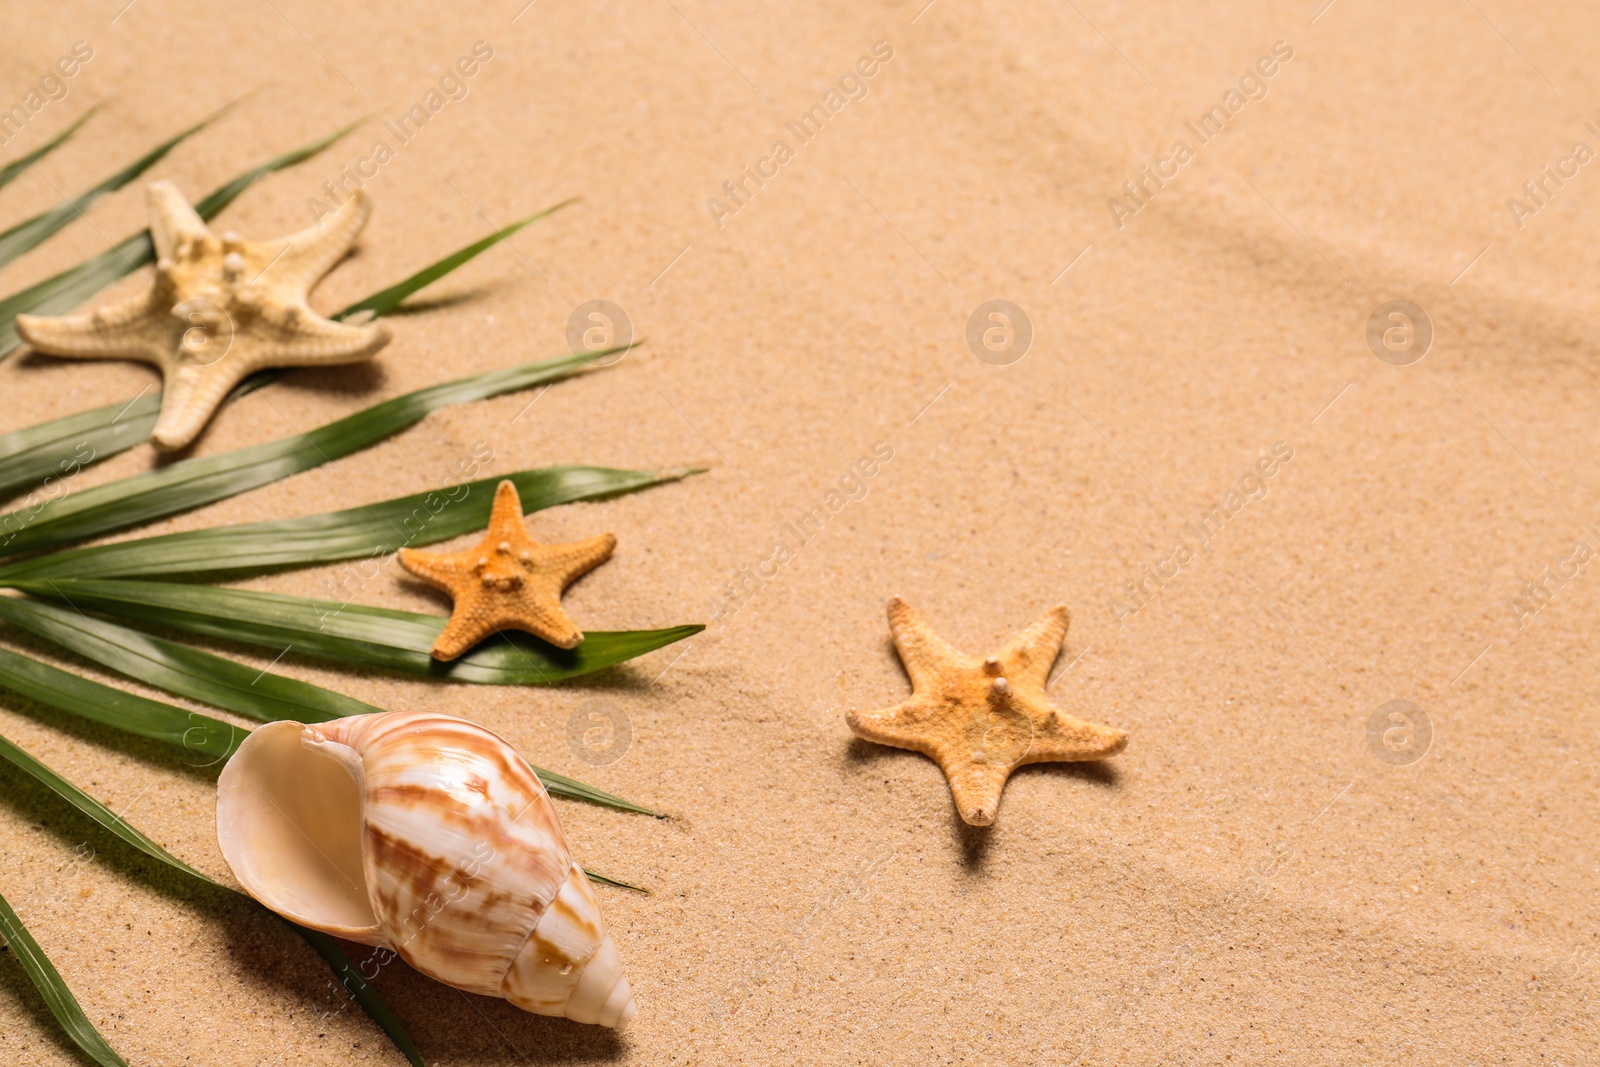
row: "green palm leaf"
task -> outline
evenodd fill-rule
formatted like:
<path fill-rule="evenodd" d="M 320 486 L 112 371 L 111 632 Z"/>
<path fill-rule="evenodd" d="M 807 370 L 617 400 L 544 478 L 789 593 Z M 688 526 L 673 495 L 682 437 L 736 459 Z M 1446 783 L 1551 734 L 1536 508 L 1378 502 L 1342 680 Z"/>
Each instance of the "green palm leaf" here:
<path fill-rule="evenodd" d="M 126 1063 L 106 1041 L 90 1021 L 58 972 L 7 901 L 0 895 L 0 934 L 11 948 L 63 1031 L 92 1059 L 105 1067 L 127 1067 Z"/>
<path fill-rule="evenodd" d="M 93 821 L 139 851 L 200 882 L 235 895 L 241 895 L 180 860 L 97 800 L 5 738 L 0 736 L 0 757 L 21 769 Z M 415 1067 L 424 1067 L 424 1063 L 406 1031 L 374 988 L 363 979 L 332 938 L 319 932 L 288 923 L 327 961 L 346 988 Z M 36 962 L 41 964 L 46 977 L 53 976 L 55 981 L 47 987 L 29 966 L 30 973 L 58 1019 L 73 1039 L 101 1064 L 124 1064 L 94 1030 L 48 960 L 29 936 Z M 0 897 L 0 919 L 15 920 L 15 915 Z M 91 1041 L 96 1041 L 112 1059 L 106 1061 L 97 1052 Z M 62 997 L 71 1011 L 64 1015 L 55 1002 Z M 15 944 L 9 922 L 3 928 L 8 940 Z M 88 1027 L 89 1044 L 80 1035 L 83 1027 Z"/>
<path fill-rule="evenodd" d="M 365 313 L 368 319 L 392 313 L 407 297 L 447 275 L 475 257 L 529 225 L 575 202 L 577 198 L 571 198 L 543 211 L 517 221 L 433 263 L 404 280 L 346 307 L 331 317 L 338 321 L 353 319 Z"/>
<path fill-rule="evenodd" d="M 662 484 L 696 472 L 681 470 L 653 472 L 582 466 L 569 466 L 520 471 L 351 509 L 297 518 L 199 530 L 63 551 L 0 567 L 0 586 L 16 579 L 138 577 L 240 573 L 392 554 L 402 547 L 430 544 L 484 528 L 488 520 L 496 485 L 504 478 L 516 484 L 525 513 L 575 501 L 598 499 Z"/>
<path fill-rule="evenodd" d="M 15 332 L 14 319 L 19 313 L 58 314 L 72 309 L 124 276 L 153 261 L 154 253 L 148 230 L 143 230 L 104 252 L 0 301 L 0 360 L 14 351 L 21 343 Z M 297 164 L 321 152 L 358 126 L 358 121 L 316 141 L 270 160 L 237 176 L 193 206 L 202 219 L 211 219 L 260 177 Z"/>
<path fill-rule="evenodd" d="M 627 889 L 649 895 L 650 889 L 600 874 L 585 868 L 585 873 L 591 882 Z"/>
<path fill-rule="evenodd" d="M 84 678 L 0 647 L 0 687 L 34 701 L 96 723 L 214 758 L 217 764 L 233 753 L 249 731 L 218 720 Z"/>
<path fill-rule="evenodd" d="M 0 555 L 62 545 L 185 511 L 267 484 L 355 452 L 411 426 L 438 408 L 499 395 L 577 373 L 601 353 L 586 353 L 505 368 L 432 386 L 388 400 L 306 433 L 221 454 L 185 460 L 155 470 L 75 493 L 47 504 L 36 513 L 22 508 L 0 516 Z"/>
<path fill-rule="evenodd" d="M 431 658 L 430 648 L 447 621 L 444 617 L 287 595 L 161 582 L 108 579 L 15 583 L 14 587 L 34 595 L 127 620 L 270 649 L 353 664 L 381 667 L 414 675 L 482 684 L 545 685 L 600 670 L 696 634 L 705 628 L 698 624 L 639 631 L 586 631 L 585 641 L 573 650 L 562 650 L 517 631 L 490 639 L 455 661 L 443 664 Z"/>
<path fill-rule="evenodd" d="M 377 712 L 382 709 L 322 687 L 250 667 L 240 663 L 67 608 L 18 597 L 0 596 L 0 619 L 136 681 L 265 722 L 292 719 L 304 722 L 319 722 L 347 715 Z"/>
<path fill-rule="evenodd" d="M 15 597 L 0 597 L 0 619 L 131 679 L 264 722 L 290 719 L 311 724 L 349 715 L 382 712 L 380 708 L 314 684 L 246 666 L 235 661 L 69 609 Z M 142 736 L 214 755 L 228 756 L 249 731 L 217 719 L 152 701 L 127 706 L 117 700 L 120 690 L 72 675 L 0 648 L 0 685 L 36 698 L 40 703 Z M 561 774 L 530 764 L 552 794 L 655 817 L 662 814 Z M 100 697 L 113 706 L 112 713 L 87 708 L 87 701 Z"/>
<path fill-rule="evenodd" d="M 159 412 L 160 394 L 145 392 L 131 400 L 91 410 L 0 435 L 0 498 L 26 486 L 38 486 L 47 479 L 73 475 L 83 467 L 110 457 L 148 438 Z"/>
<path fill-rule="evenodd" d="M 227 105 L 157 146 L 124 168 L 82 193 L 53 208 L 21 222 L 0 233 L 0 266 L 7 264 L 34 248 L 79 217 L 100 198 L 121 189 L 136 179 L 181 143 L 220 118 L 236 106 L 236 102 Z"/>
<path fill-rule="evenodd" d="M 0 435 L 0 499 L 25 485 L 41 486 L 46 479 L 70 475 L 85 466 L 105 460 L 147 439 L 158 417 L 161 393 L 145 391 L 131 401 L 110 405 Z M 226 399 L 230 402 L 268 384 L 279 376 L 277 371 L 264 371 L 245 380 Z"/>
<path fill-rule="evenodd" d="M 12 162 L 0 168 L 0 189 L 12 182 L 24 171 L 61 145 L 98 111 L 100 105 L 97 104 L 88 109 L 82 116 L 73 122 L 60 133 L 40 147 Z"/>

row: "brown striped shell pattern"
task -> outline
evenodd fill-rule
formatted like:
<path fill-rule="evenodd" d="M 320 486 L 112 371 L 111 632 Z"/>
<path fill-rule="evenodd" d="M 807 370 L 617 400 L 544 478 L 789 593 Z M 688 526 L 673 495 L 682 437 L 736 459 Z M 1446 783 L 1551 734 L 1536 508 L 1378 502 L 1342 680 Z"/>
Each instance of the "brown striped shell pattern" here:
<path fill-rule="evenodd" d="M 592 886 L 571 854 L 545 788 L 524 759 L 503 739 L 470 721 L 439 714 L 402 712 L 354 716 L 313 725 L 283 720 L 255 730 L 227 763 L 218 783 L 218 838 L 224 857 L 248 894 L 287 919 L 337 937 L 390 950 L 420 972 L 453 987 L 510 1001 L 526 1011 L 621 1029 L 637 1011 L 613 940 L 605 933 Z"/>

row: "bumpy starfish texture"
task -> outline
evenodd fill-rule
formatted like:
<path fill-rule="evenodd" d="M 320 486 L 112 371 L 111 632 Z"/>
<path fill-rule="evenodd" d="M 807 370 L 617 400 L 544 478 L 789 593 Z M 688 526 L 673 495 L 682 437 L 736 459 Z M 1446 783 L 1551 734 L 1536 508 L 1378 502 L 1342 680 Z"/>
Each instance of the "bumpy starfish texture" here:
<path fill-rule="evenodd" d="M 1044 689 L 1070 622 L 1066 607 L 1056 606 L 989 658 L 981 659 L 955 651 L 902 597 L 889 600 L 887 617 L 899 654 L 913 685 L 913 697 L 897 706 L 875 713 L 848 712 L 845 719 L 853 732 L 866 740 L 920 752 L 934 759 L 945 773 L 961 819 L 973 826 L 993 824 L 1004 785 L 1014 769 L 1028 763 L 1096 760 L 1120 752 L 1128 738 L 1123 731 L 1073 718 L 1051 705 Z"/>
<path fill-rule="evenodd" d="M 313 312 L 306 301 L 310 288 L 345 255 L 370 214 L 370 204 L 359 191 L 337 211 L 301 233 L 269 241 L 247 241 L 232 232 L 215 236 L 172 183 L 163 181 L 146 188 L 151 236 L 157 258 L 154 284 L 146 294 L 93 312 L 62 317 L 17 316 L 16 331 L 34 349 L 52 355 L 77 358 L 128 358 L 152 363 L 161 370 L 165 381 L 160 414 L 151 437 L 158 450 L 182 449 L 196 438 L 227 394 L 244 378 L 263 368 L 343 364 L 369 358 L 390 339 L 386 325 L 352 326 L 334 322 Z"/>
<path fill-rule="evenodd" d="M 566 545 L 544 545 L 530 539 L 524 525 L 519 496 L 513 481 L 499 482 L 487 533 L 481 543 L 471 550 L 454 553 L 431 553 L 402 548 L 398 557 L 403 566 L 421 579 L 450 594 L 455 604 L 449 622 L 432 647 L 433 658 L 451 661 L 488 636 L 508 627 L 525 631 L 566 650 L 578 646 L 585 637 L 561 608 L 560 595 L 568 584 L 612 556 L 617 538 L 609 533 Z"/>

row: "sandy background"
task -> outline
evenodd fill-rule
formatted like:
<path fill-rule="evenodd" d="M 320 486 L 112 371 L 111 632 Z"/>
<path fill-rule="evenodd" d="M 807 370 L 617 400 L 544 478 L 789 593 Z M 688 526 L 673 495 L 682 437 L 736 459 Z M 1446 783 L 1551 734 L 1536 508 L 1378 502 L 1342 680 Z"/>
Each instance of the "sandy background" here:
<path fill-rule="evenodd" d="M 6 221 L 53 205 L 235 94 L 262 86 L 245 106 L 154 168 L 196 197 L 245 167 L 370 112 L 375 122 L 324 155 L 251 188 L 217 224 L 262 237 L 305 226 L 309 201 L 482 39 L 494 58 L 367 186 L 377 209 L 358 251 L 318 289 L 317 306 L 334 310 L 502 223 L 578 194 L 583 200 L 456 274 L 369 367 L 297 375 L 226 410 L 198 454 L 274 439 L 443 378 L 562 353 L 568 316 L 582 300 L 613 299 L 650 343 L 611 369 L 548 389 L 447 410 L 365 453 L 156 526 L 151 532 L 322 511 L 436 486 L 482 441 L 495 451 L 490 473 L 560 463 L 712 467 L 705 477 L 617 500 L 538 513 L 530 529 L 546 541 L 616 531 L 619 551 L 566 598 L 579 625 L 600 630 L 719 620 L 701 636 L 604 675 L 551 689 L 440 686 L 286 659 L 278 668 L 392 708 L 433 707 L 482 721 L 542 763 L 677 814 L 663 823 L 558 801 L 578 857 L 655 892 L 600 891 L 642 1010 L 623 1037 L 455 993 L 395 964 L 378 984 L 431 1063 L 1579 1064 L 1594 1054 L 1600 957 L 1592 627 L 1600 592 L 1590 564 L 1521 624 L 1511 599 L 1600 535 L 1600 379 L 1592 330 L 1600 174 L 1586 166 L 1518 225 L 1506 203 L 1600 124 L 1591 54 L 1600 15 L 1506 2 L 1103 3 L 531 4 L 177 3 L 33 4 L 8 21 L 0 104 L 9 108 L 79 39 L 96 57 L 0 156 L 15 159 L 98 100 L 107 112 L 0 196 Z M 341 1010 L 320 959 L 277 922 L 179 886 L 7 772 L 0 773 L 2 886 L 114 1045 L 134 1064 L 395 1064 L 403 1060 L 359 1009 Z M 1052 695 L 1065 710 L 1131 731 L 1129 749 L 1105 765 L 1027 769 L 1014 777 L 992 831 L 965 829 L 934 763 L 850 740 L 841 712 L 896 703 L 909 691 L 882 617 L 890 594 L 905 594 L 959 647 L 983 651 L 1060 601 L 1075 615 Z M 185 858 L 225 877 L 213 836 L 211 772 L 92 729 L 59 729 L 5 694 L 0 729 Z M 0 365 L 1 430 L 131 397 L 154 379 L 146 367 L 28 358 Z M 1294 458 L 1159 595 L 1120 621 L 1108 606 L 1280 440 Z M 1281 40 L 1294 55 L 1166 187 L 1117 229 L 1108 205 Z M 729 602 L 726 587 L 881 441 L 894 459 L 752 598 Z M 142 193 L 131 187 L 0 276 L 6 293 L 78 261 L 143 225 Z M 77 1063 L 13 961 L 0 962 L 0 1062 Z M 1025 308 L 1036 336 L 1018 363 L 981 363 L 963 338 L 973 308 L 1000 297 Z M 1367 317 L 1392 298 L 1424 307 L 1436 336 L 1420 363 L 1390 367 L 1367 347 Z M 1396 698 L 1424 708 L 1434 737 L 1423 759 L 1396 767 L 1368 749 L 1368 717 Z M 633 742 L 620 761 L 591 768 L 568 745 L 568 716 L 598 698 L 627 715 Z M 808 145 L 784 131 L 881 40 L 894 55 Z M 719 228 L 705 203 L 782 138 L 795 156 Z M 363 601 L 442 613 L 444 601 L 389 568 Z M 260 578 L 249 587 L 318 595 L 333 568 Z M 150 466 L 143 447 L 85 473 L 85 486 Z"/>

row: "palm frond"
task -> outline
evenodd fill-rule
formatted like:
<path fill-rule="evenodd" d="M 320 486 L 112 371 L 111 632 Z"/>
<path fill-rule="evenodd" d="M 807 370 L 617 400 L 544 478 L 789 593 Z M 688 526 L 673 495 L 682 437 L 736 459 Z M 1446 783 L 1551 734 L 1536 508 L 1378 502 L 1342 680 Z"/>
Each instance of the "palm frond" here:
<path fill-rule="evenodd" d="M 212 757 L 217 766 L 235 751 L 249 731 L 197 713 L 144 697 L 76 675 L 7 649 L 0 648 L 0 687 L 45 706 L 134 735 L 160 741 L 177 748 Z"/>
<path fill-rule="evenodd" d="M 377 712 L 382 709 L 325 688 L 255 668 L 74 610 L 27 598 L 0 596 L 0 619 L 119 674 L 155 687 L 264 722 L 288 719 L 312 723 L 349 715 Z"/>
<path fill-rule="evenodd" d="M 147 439 L 158 417 L 162 393 L 145 391 L 126 403 L 115 404 L 0 435 L 0 498 L 26 485 L 38 486 L 45 479 L 105 460 Z M 368 311 L 368 320 L 390 313 L 407 297 L 441 278 L 531 222 L 547 216 L 574 201 L 568 200 L 484 238 L 434 263 L 397 284 L 380 291 L 338 312 L 333 318 L 344 320 Z M 265 370 L 246 379 L 223 402 L 227 404 L 283 376 L 283 370 Z"/>
<path fill-rule="evenodd" d="M 564 651 L 521 632 L 503 632 L 453 662 L 441 663 L 430 656 L 430 648 L 447 621 L 442 617 L 312 598 L 156 581 L 107 579 L 16 582 L 13 587 L 39 597 L 140 624 L 152 625 L 267 649 L 350 664 L 380 667 L 412 675 L 481 684 L 512 685 L 547 685 L 597 671 L 694 635 L 705 628 L 701 623 L 640 631 L 587 631 L 583 644 Z"/>
<path fill-rule="evenodd" d="M 488 249 L 513 235 L 523 228 L 575 202 L 577 198 L 571 198 L 543 211 L 517 221 L 431 264 L 400 282 L 352 304 L 330 317 L 338 321 L 346 321 L 365 315 L 365 320 L 392 313 L 407 297 L 447 275 Z"/>
<path fill-rule="evenodd" d="M 159 415 L 161 393 L 147 390 L 131 400 L 64 417 L 0 435 L 0 499 L 27 485 L 43 488 L 48 479 L 74 476 L 78 470 L 116 455 L 147 439 Z M 230 402 L 276 380 L 280 372 L 266 371 L 249 377 L 231 392 L 225 402 Z"/>
<path fill-rule="evenodd" d="M 385 401 L 309 432 L 220 454 L 179 461 L 165 467 L 72 494 L 35 510 L 23 508 L 0 515 L 0 555 L 59 546 L 195 508 L 321 465 L 367 447 L 413 425 L 438 408 L 499 395 L 581 372 L 595 355 L 580 354 L 505 368 L 431 386 Z"/>
<path fill-rule="evenodd" d="M 385 557 L 403 547 L 430 544 L 484 528 L 488 520 L 496 485 L 503 479 L 516 484 L 525 513 L 576 501 L 601 499 L 675 481 L 697 470 L 637 471 L 585 466 L 568 466 L 521 471 L 330 513 L 171 534 L 61 551 L 0 567 L 0 584 L 49 578 L 158 577 L 240 574 L 349 559 Z"/>
<path fill-rule="evenodd" d="M 135 681 L 264 722 L 288 719 L 309 723 L 384 710 L 332 690 L 247 665 L 68 608 L 18 597 L 0 597 L 0 619 L 36 636 Z M 88 701 L 103 695 L 110 702 L 123 691 L 81 678 L 0 648 L 0 686 L 6 686 L 7 667 L 32 688 L 16 690 L 54 708 L 124 730 L 196 751 L 198 740 L 227 738 L 235 747 L 249 731 L 217 719 L 151 701 L 110 717 L 86 711 Z M 552 795 L 660 818 L 660 813 L 567 776 L 530 764 Z M 72 678 L 79 684 L 63 686 L 64 678 Z"/>

